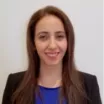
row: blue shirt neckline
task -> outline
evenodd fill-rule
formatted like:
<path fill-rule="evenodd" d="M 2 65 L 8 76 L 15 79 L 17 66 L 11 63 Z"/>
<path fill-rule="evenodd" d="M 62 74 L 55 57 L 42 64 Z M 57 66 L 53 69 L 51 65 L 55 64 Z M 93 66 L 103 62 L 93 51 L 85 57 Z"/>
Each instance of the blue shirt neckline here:
<path fill-rule="evenodd" d="M 38 85 L 41 89 L 50 90 L 57 90 L 61 87 L 60 86 L 56 87 L 48 87 L 40 85 Z"/>

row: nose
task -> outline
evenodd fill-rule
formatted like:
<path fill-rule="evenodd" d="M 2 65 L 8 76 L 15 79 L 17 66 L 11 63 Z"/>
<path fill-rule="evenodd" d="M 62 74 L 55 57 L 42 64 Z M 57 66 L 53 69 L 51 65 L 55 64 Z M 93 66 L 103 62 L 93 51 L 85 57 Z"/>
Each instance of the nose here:
<path fill-rule="evenodd" d="M 50 41 L 49 39 L 49 47 L 47 48 L 51 49 L 55 49 L 57 47 L 56 40 L 55 41 L 54 37 L 51 37 Z"/>

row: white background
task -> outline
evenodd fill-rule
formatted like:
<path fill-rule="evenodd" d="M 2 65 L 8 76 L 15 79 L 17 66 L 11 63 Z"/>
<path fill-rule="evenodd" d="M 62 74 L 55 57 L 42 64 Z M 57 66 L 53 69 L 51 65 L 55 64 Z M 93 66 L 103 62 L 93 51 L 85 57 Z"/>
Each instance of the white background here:
<path fill-rule="evenodd" d="M 27 68 L 27 63 L 26 44 L 26 40 L 25 42 L 26 36 L 26 29 L 28 21 L 31 15 L 38 9 L 47 5 L 54 5 L 62 9 L 68 16 L 71 20 L 74 27 L 75 33 L 76 44 L 75 45 L 75 57 L 77 66 L 79 70 L 93 74 L 97 76 L 98 81 L 100 89 L 101 96 L 103 99 L 103 1 L 101 0 L 0 0 L 0 104 L 1 104 L 3 91 L 4 90 L 8 74 L 24 70 Z"/>

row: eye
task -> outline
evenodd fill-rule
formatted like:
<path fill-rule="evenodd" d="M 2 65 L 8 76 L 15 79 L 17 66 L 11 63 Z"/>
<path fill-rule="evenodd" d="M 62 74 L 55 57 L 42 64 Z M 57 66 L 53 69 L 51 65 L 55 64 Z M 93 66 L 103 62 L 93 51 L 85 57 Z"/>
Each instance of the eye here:
<path fill-rule="evenodd" d="M 48 32 L 44 31 L 42 31 L 38 33 L 39 35 L 39 39 L 42 40 L 46 40 L 48 37 Z"/>
<path fill-rule="evenodd" d="M 56 38 L 60 40 L 61 38 L 61 40 L 65 38 L 66 34 L 65 36 L 65 32 L 58 31 L 57 33 L 56 31 Z"/>
<path fill-rule="evenodd" d="M 60 35 L 56 37 L 60 38 L 64 38 L 64 36 L 62 35 Z"/>
<path fill-rule="evenodd" d="M 38 38 L 42 39 L 46 37 L 47 36 L 41 36 Z"/>
<path fill-rule="evenodd" d="M 48 37 L 45 35 L 41 36 L 38 38 L 41 40 L 46 40 Z"/>
<path fill-rule="evenodd" d="M 64 39 L 65 36 L 63 35 L 59 35 L 58 34 L 57 39 L 60 40 Z"/>

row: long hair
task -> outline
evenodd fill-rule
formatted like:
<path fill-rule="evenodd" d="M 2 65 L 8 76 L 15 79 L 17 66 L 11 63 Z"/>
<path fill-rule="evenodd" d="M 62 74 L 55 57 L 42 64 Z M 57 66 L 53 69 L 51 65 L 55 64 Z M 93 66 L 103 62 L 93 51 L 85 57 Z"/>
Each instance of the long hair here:
<path fill-rule="evenodd" d="M 35 34 L 35 29 L 37 22 L 45 16 L 48 15 L 53 15 L 59 18 L 62 22 L 63 23 L 66 34 L 67 40 L 68 45 L 67 48 L 66 52 L 63 58 L 62 79 L 62 86 L 60 89 L 60 96 L 61 102 L 59 103 L 63 103 L 62 102 L 63 97 L 65 97 L 68 103 L 69 104 L 86 104 L 86 95 L 83 82 L 83 77 L 79 71 L 77 69 L 75 65 L 74 58 L 74 50 L 75 40 L 73 27 L 71 22 L 67 16 L 63 11 L 56 7 L 52 6 L 47 6 L 37 11 L 32 15 L 28 24 L 27 31 L 27 44 L 28 62 L 28 68 L 26 72 L 25 73 L 24 77 L 19 86 L 14 93 L 12 98 L 13 104 L 33 104 L 33 101 L 35 104 L 35 93 L 37 93 L 38 89 L 37 78 L 38 80 L 39 74 L 40 64 L 40 60 L 36 50 L 35 48 L 34 39 Z"/>

